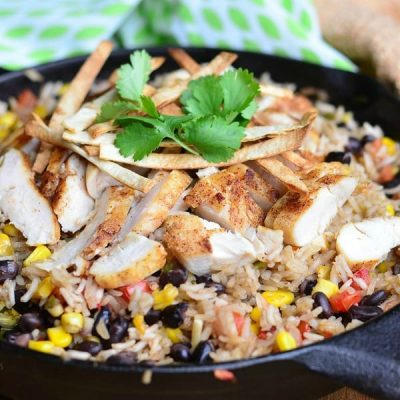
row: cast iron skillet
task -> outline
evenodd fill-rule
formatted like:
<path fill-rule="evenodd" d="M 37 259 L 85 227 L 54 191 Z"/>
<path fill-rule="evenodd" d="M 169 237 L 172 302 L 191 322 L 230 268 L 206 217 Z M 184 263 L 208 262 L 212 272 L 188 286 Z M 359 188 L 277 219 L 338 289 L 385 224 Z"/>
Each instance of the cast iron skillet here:
<path fill-rule="evenodd" d="M 316 398 L 333 391 L 346 384 L 371 395 L 393 399 L 400 398 L 400 336 L 397 329 L 400 324 L 400 307 L 396 307 L 384 315 L 352 331 L 316 344 L 288 352 L 234 362 L 202 365 L 183 365 L 153 368 L 152 384 L 146 386 L 141 383 L 141 375 L 149 366 L 140 365 L 133 367 L 114 367 L 77 361 L 65 362 L 55 357 L 0 343 L 0 394 L 9 399 L 94 399 L 98 400 L 143 399 L 208 399 L 243 399 L 248 398 L 289 399 L 301 399 Z M 310 86 L 325 89 L 330 95 L 330 102 L 343 105 L 354 112 L 357 119 L 380 125 L 388 135 L 400 139 L 400 102 L 376 82 L 364 76 L 277 57 L 239 51 L 239 58 L 235 65 L 248 68 L 258 75 L 267 70 L 277 82 L 295 82 L 300 88 Z M 45 65 L 38 68 L 47 80 L 71 80 L 84 58 L 75 58 Z M 24 87 L 39 88 L 20 73 L 10 73 L 0 77 L 0 98 L 5 99 L 20 92 Z M 118 51 L 113 54 L 103 71 L 103 76 L 107 76 L 112 69 L 127 61 L 128 51 Z M 213 377 L 213 372 L 216 368 L 233 370 L 237 383 L 220 382 Z M 208 49 L 187 49 L 200 63 L 209 60 L 219 51 Z M 177 66 L 170 60 L 163 66 L 162 71 L 174 70 Z M 165 49 L 154 48 L 149 50 L 152 55 L 166 55 Z"/>

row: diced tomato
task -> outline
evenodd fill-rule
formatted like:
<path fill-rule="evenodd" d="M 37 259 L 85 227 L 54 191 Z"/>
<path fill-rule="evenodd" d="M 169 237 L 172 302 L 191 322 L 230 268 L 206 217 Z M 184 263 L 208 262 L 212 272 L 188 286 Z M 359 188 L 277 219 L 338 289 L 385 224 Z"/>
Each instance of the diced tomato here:
<path fill-rule="evenodd" d="M 327 339 L 332 337 L 334 335 L 330 332 L 326 331 L 320 331 L 320 334 L 324 336 L 326 339 L 327 337 Z"/>
<path fill-rule="evenodd" d="M 37 102 L 37 98 L 33 92 L 29 89 L 24 89 L 18 96 L 17 100 L 19 105 L 24 108 L 32 109 L 36 106 Z"/>
<path fill-rule="evenodd" d="M 122 287 L 119 289 L 122 293 L 122 297 L 127 301 L 129 302 L 132 294 L 135 289 L 138 288 L 142 291 L 144 291 L 148 293 L 152 293 L 151 289 L 149 286 L 147 281 L 143 280 L 135 284 Z"/>
<path fill-rule="evenodd" d="M 355 304 L 359 303 L 362 297 L 362 295 L 361 291 L 355 291 L 354 293 L 350 293 L 350 292 L 351 291 L 347 290 L 345 291 L 337 294 L 333 296 L 329 299 L 330 302 L 334 311 L 337 312 L 346 312 Z"/>
<path fill-rule="evenodd" d="M 267 332 L 263 331 L 260 331 L 258 335 L 258 339 L 265 340 L 267 336 Z"/>
<path fill-rule="evenodd" d="M 371 283 L 371 279 L 369 270 L 365 268 L 361 268 L 363 269 L 360 269 L 354 273 L 354 276 L 361 279 L 368 285 Z M 356 289 L 358 290 L 362 288 L 354 281 L 353 282 L 351 286 Z"/>
<path fill-rule="evenodd" d="M 301 321 L 298 327 L 299 330 L 302 336 L 302 338 L 304 338 L 304 334 L 310 332 L 311 330 L 311 328 L 309 324 L 305 321 Z"/>
<path fill-rule="evenodd" d="M 233 382 L 236 380 L 235 377 L 234 373 L 231 371 L 223 369 L 216 369 L 214 372 L 214 377 L 219 380 L 224 381 L 228 381 Z"/>
<path fill-rule="evenodd" d="M 379 182 L 382 183 L 388 182 L 392 180 L 394 176 L 394 169 L 392 165 L 385 165 L 379 172 Z"/>
<path fill-rule="evenodd" d="M 383 143 L 381 138 L 379 138 L 375 140 L 374 141 L 369 143 L 368 146 L 368 150 L 372 153 L 377 153 L 381 147 L 382 147 Z"/>
<path fill-rule="evenodd" d="M 241 335 L 242 329 L 244 322 L 244 316 L 241 315 L 241 314 L 234 312 L 233 311 L 233 315 L 234 321 L 238 334 Z"/>

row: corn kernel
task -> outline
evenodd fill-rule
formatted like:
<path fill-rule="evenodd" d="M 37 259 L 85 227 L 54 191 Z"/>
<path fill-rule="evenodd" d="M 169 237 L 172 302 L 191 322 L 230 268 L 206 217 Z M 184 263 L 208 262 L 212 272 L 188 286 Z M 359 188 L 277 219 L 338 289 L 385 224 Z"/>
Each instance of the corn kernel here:
<path fill-rule="evenodd" d="M 0 256 L 9 256 L 13 255 L 14 251 L 9 236 L 3 233 L 0 233 Z"/>
<path fill-rule="evenodd" d="M 321 265 L 321 266 L 317 268 L 317 274 L 318 278 L 325 279 L 329 279 L 331 269 L 329 266 L 325 265 Z"/>
<path fill-rule="evenodd" d="M 8 236 L 15 237 L 19 235 L 19 231 L 14 225 L 10 224 L 5 224 L 3 228 L 4 233 L 8 235 Z"/>
<path fill-rule="evenodd" d="M 176 298 L 178 296 L 179 292 L 177 288 L 171 284 L 167 284 L 162 290 L 155 290 L 153 293 L 153 297 L 154 303 L 153 308 L 156 310 L 161 310 L 172 304 Z"/>
<path fill-rule="evenodd" d="M 386 211 L 387 215 L 392 216 L 396 215 L 395 214 L 395 211 L 393 205 L 389 203 L 389 204 L 386 205 Z"/>
<path fill-rule="evenodd" d="M 259 322 L 261 318 L 261 309 L 259 307 L 255 306 L 250 313 L 250 318 L 255 322 Z"/>
<path fill-rule="evenodd" d="M 48 111 L 46 107 L 40 104 L 35 107 L 34 112 L 36 114 L 42 119 L 43 119 L 48 115 Z"/>
<path fill-rule="evenodd" d="M 396 154 L 396 142 L 390 138 L 385 136 L 382 140 L 383 145 L 386 147 L 387 153 L 390 156 L 392 156 Z"/>
<path fill-rule="evenodd" d="M 276 307 L 282 307 L 282 306 L 291 304 L 294 300 L 294 295 L 291 291 L 284 290 L 278 289 L 280 290 L 272 291 L 266 291 L 262 293 L 263 298 L 269 303 L 275 306 Z"/>
<path fill-rule="evenodd" d="M 18 118 L 17 114 L 13 112 L 8 111 L 6 112 L 0 116 L 0 127 L 8 130 L 14 127 L 18 120 Z"/>
<path fill-rule="evenodd" d="M 44 260 L 50 257 L 51 256 L 51 252 L 47 247 L 43 245 L 38 245 L 33 251 L 27 258 L 23 263 L 24 267 L 29 267 L 32 263 Z"/>
<path fill-rule="evenodd" d="M 376 269 L 379 273 L 383 273 L 387 272 L 389 268 L 393 267 L 395 264 L 395 262 L 393 261 L 383 261 L 377 265 Z"/>
<path fill-rule="evenodd" d="M 329 298 L 339 292 L 339 289 L 338 285 L 328 280 L 324 279 L 318 279 L 316 286 L 313 289 L 312 293 L 321 292 L 323 293 Z"/>
<path fill-rule="evenodd" d="M 182 341 L 184 337 L 182 332 L 180 328 L 172 329 L 174 328 L 165 328 L 165 332 L 168 338 L 174 343 L 178 343 Z"/>
<path fill-rule="evenodd" d="M 84 321 L 83 315 L 81 313 L 73 312 L 67 312 L 69 313 L 64 313 L 61 318 L 61 322 L 62 326 L 66 332 L 71 333 L 77 333 L 81 331 L 83 327 Z"/>
<path fill-rule="evenodd" d="M 58 91 L 58 95 L 61 96 L 62 96 L 66 93 L 69 88 L 70 84 L 68 83 L 64 83 L 60 88 Z"/>
<path fill-rule="evenodd" d="M 8 129 L 2 128 L 0 126 L 0 142 L 6 139 L 10 132 Z"/>
<path fill-rule="evenodd" d="M 292 335 L 288 332 L 284 330 L 282 330 L 277 333 L 276 338 L 276 343 L 280 351 L 286 351 L 294 349 L 298 346 L 297 345 L 296 341 Z"/>
<path fill-rule="evenodd" d="M 48 298 L 54 289 L 55 287 L 50 276 L 48 276 L 42 280 L 38 286 L 37 291 L 36 289 L 35 296 L 36 296 L 42 299 L 44 299 Z"/>
<path fill-rule="evenodd" d="M 59 326 L 58 327 L 48 328 L 47 331 L 48 336 L 50 340 L 55 346 L 64 348 L 68 346 L 72 343 L 72 335 L 65 331 L 63 327 Z"/>
<path fill-rule="evenodd" d="M 260 331 L 260 327 L 258 323 L 253 322 L 250 324 L 250 328 L 251 332 L 252 332 L 256 335 L 258 335 Z"/>
<path fill-rule="evenodd" d="M 49 354 L 53 354 L 56 347 L 51 341 L 40 341 L 30 340 L 28 344 L 28 348 L 32 350 L 33 350 Z"/>
<path fill-rule="evenodd" d="M 253 264 L 255 268 L 260 269 L 264 269 L 269 265 L 266 262 L 258 261 Z"/>
<path fill-rule="evenodd" d="M 144 316 L 140 314 L 136 314 L 133 319 L 133 324 L 134 326 L 141 335 L 142 335 L 145 333 L 145 329 Z"/>
<path fill-rule="evenodd" d="M 64 311 L 64 309 L 60 301 L 54 296 L 50 296 L 46 303 L 44 307 L 49 314 L 55 318 L 56 318 L 62 315 Z"/>

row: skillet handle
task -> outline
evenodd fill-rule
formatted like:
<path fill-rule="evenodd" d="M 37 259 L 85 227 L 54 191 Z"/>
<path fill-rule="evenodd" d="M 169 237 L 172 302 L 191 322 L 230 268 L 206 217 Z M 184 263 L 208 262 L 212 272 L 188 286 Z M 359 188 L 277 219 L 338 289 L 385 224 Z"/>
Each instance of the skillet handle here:
<path fill-rule="evenodd" d="M 311 370 L 333 378 L 359 390 L 379 398 L 400 399 L 400 306 L 397 306 L 386 314 L 357 329 L 331 339 L 300 350 L 293 360 L 306 366 Z"/>

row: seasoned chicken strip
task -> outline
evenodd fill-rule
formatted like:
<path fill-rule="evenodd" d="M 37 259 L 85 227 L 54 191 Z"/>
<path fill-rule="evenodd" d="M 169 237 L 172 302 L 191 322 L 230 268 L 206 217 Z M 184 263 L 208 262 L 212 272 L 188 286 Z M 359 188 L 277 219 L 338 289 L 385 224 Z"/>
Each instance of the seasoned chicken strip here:
<path fill-rule="evenodd" d="M 136 283 L 146 278 L 162 268 L 165 264 L 167 254 L 163 246 L 158 242 L 149 239 L 144 236 L 131 232 L 126 237 L 122 242 L 112 248 L 109 253 L 95 261 L 89 271 L 94 276 L 97 283 L 104 288 L 111 289 Z"/>
<path fill-rule="evenodd" d="M 94 199 L 88 194 L 85 183 L 86 163 L 83 159 L 73 153 L 66 162 L 65 167 L 65 176 L 61 181 L 57 189 L 52 202 L 53 209 L 64 232 L 70 232 L 74 233 L 82 228 L 88 221 L 94 208 Z"/>
<path fill-rule="evenodd" d="M 117 186 L 121 185 L 121 183 L 108 174 L 102 171 L 92 164 L 88 163 L 86 170 L 86 177 L 85 175 L 86 183 L 86 188 L 90 196 L 94 199 L 98 199 L 104 191 L 107 188 L 111 186 Z"/>
<path fill-rule="evenodd" d="M 352 270 L 357 270 L 361 268 L 374 268 L 381 260 L 385 258 L 391 249 L 400 245 L 400 217 L 387 217 L 385 218 L 375 218 L 347 224 L 342 227 L 339 232 L 336 243 L 337 251 L 344 256 Z"/>
<path fill-rule="evenodd" d="M 275 229 L 279 229 L 283 231 L 284 235 L 284 243 L 296 246 L 303 246 L 311 242 L 323 233 L 333 218 L 353 192 L 357 185 L 357 179 L 349 176 L 335 175 L 328 175 L 319 179 L 315 184 L 311 185 L 308 193 L 287 192 L 269 211 L 265 220 L 265 226 Z"/>
<path fill-rule="evenodd" d="M 113 186 L 108 189 L 109 193 L 108 205 L 104 221 L 99 225 L 91 240 L 85 248 L 82 253 L 83 258 L 90 260 L 101 253 L 104 248 L 113 240 L 120 231 L 125 221 L 129 211 L 134 202 L 139 200 L 142 196 L 141 192 L 132 189 L 125 186 Z"/>
<path fill-rule="evenodd" d="M 161 179 L 146 195 L 137 206 L 132 208 L 128 215 L 127 220 L 119 236 L 123 238 L 127 233 L 131 231 L 147 236 L 161 226 L 167 217 L 170 211 L 175 205 L 184 191 L 192 180 L 188 174 L 184 172 L 174 170 Z"/>
<path fill-rule="evenodd" d="M 211 175 L 200 179 L 186 197 L 185 201 L 194 211 L 198 215 L 208 220 L 213 221 L 225 228 L 233 231 L 244 232 L 251 227 L 255 227 L 261 224 L 264 218 L 264 210 L 258 205 L 250 194 L 246 183 L 246 174 L 249 169 L 244 165 L 236 165 Z M 247 180 L 255 183 L 254 175 L 248 174 Z"/>
<path fill-rule="evenodd" d="M 27 158 L 23 153 L 15 149 L 10 149 L 2 158 L 0 162 L 0 210 L 11 222 L 26 237 L 28 245 L 33 246 L 41 244 L 54 244 L 60 239 L 60 228 L 56 217 L 48 201 L 39 191 L 35 184 L 33 174 Z"/>
<path fill-rule="evenodd" d="M 238 233 L 229 232 L 222 228 L 217 224 L 188 213 L 182 213 L 169 216 L 164 224 L 165 230 L 163 240 L 168 249 L 188 270 L 197 275 L 208 273 L 216 266 L 233 265 L 241 266 L 256 261 L 256 252 L 251 242 Z"/>

